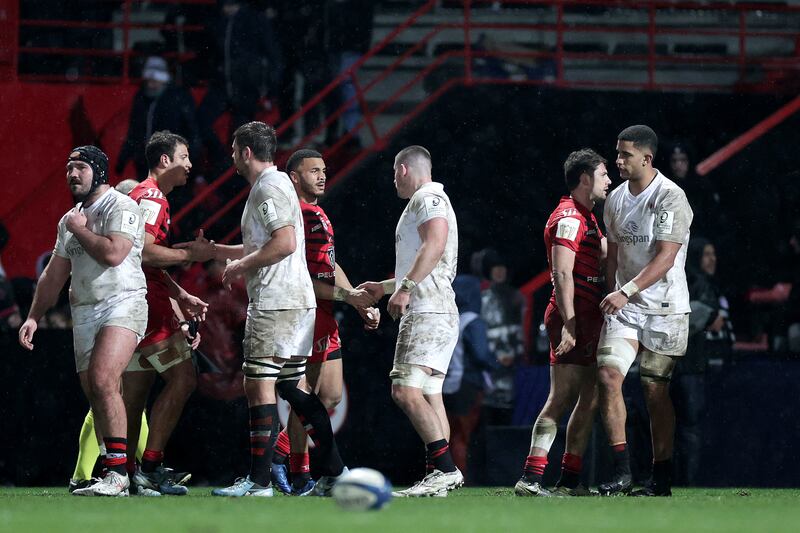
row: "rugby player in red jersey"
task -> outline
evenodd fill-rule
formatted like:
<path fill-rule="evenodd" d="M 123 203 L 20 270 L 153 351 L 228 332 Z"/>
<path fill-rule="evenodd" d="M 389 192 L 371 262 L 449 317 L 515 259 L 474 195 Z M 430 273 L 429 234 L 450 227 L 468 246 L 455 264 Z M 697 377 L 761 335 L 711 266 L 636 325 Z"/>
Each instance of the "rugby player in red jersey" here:
<path fill-rule="evenodd" d="M 319 198 L 324 194 L 326 181 L 326 166 L 319 151 L 303 149 L 294 153 L 287 162 L 286 171 L 293 182 L 300 201 L 306 239 L 306 260 L 317 301 L 312 356 L 307 360 L 306 377 L 308 384 L 317 394 L 325 407 L 330 411 L 341 401 L 343 387 L 342 358 L 338 326 L 333 313 L 333 301 L 343 301 L 353 306 L 363 318 L 367 329 L 376 329 L 379 322 L 379 311 L 370 307 L 375 301 L 366 291 L 353 288 L 345 273 L 335 260 L 333 227 L 325 212 L 318 204 Z M 284 493 L 303 495 L 310 493 L 315 484 L 310 479 L 309 459 L 305 429 L 295 415 L 291 415 L 288 427 L 279 435 L 273 460 L 272 475 L 273 485 Z M 285 463 L 289 458 L 292 481 L 289 485 Z M 323 493 L 326 487 L 319 486 L 316 492 Z"/>
<path fill-rule="evenodd" d="M 545 323 L 550 342 L 550 390 L 548 398 L 533 427 L 530 451 L 525 463 L 523 476 L 515 486 L 515 494 L 522 496 L 552 496 L 552 492 L 542 487 L 542 476 L 548 462 L 547 456 L 557 432 L 557 424 L 563 413 L 574 405 L 567 427 L 566 446 L 562 462 L 561 477 L 554 492 L 561 495 L 585 495 L 589 492 L 579 484 L 582 456 L 587 443 L 596 406 L 596 350 L 603 319 L 599 306 L 604 293 L 601 263 L 605 258 L 606 243 L 592 210 L 596 201 L 605 199 L 610 182 L 605 164 L 606 160 L 589 148 L 570 153 L 564 164 L 565 181 L 571 196 L 563 196 L 546 223 L 544 237 L 554 290 L 545 313 Z"/>
<path fill-rule="evenodd" d="M 146 146 L 146 157 L 150 170 L 149 176 L 130 192 L 129 196 L 138 203 L 145 221 L 145 240 L 142 263 L 147 283 L 147 298 L 149 310 L 147 332 L 123 377 L 123 389 L 129 423 L 129 442 L 136 446 L 141 415 L 157 371 L 166 383 L 153 405 L 150 415 L 150 429 L 140 468 L 133 474 L 133 483 L 141 494 L 155 495 L 162 494 L 183 495 L 189 491 L 181 484 L 189 475 L 176 476 L 163 466 L 164 449 L 186 402 L 196 387 L 196 375 L 189 346 L 172 301 L 185 318 L 203 317 L 208 304 L 179 287 L 163 269 L 188 262 L 203 262 L 215 257 L 215 244 L 200 236 L 190 245 L 180 249 L 169 247 L 170 210 L 166 195 L 176 187 L 184 185 L 192 167 L 189 157 L 187 141 L 181 136 L 165 131 L 153 133 Z M 135 450 L 131 449 L 128 456 L 132 459 Z M 135 464 L 129 459 L 129 471 Z"/>

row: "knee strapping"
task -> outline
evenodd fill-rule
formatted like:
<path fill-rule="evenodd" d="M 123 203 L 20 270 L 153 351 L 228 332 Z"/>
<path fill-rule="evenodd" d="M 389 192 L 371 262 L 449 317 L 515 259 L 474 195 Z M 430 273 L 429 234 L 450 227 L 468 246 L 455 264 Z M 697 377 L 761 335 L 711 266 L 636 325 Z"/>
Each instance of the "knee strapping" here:
<path fill-rule="evenodd" d="M 617 369 L 623 376 L 625 376 L 636 358 L 636 351 L 632 345 L 626 340 L 621 338 L 609 338 L 601 340 L 597 352 L 598 367 L 604 366 Z"/>
<path fill-rule="evenodd" d="M 279 383 L 286 381 L 298 381 L 305 373 L 306 364 L 305 361 L 298 361 L 296 362 L 288 362 L 284 364 L 278 376 L 277 381 Z"/>
<path fill-rule="evenodd" d="M 277 379 L 281 371 L 281 367 L 282 365 L 274 363 L 269 360 L 253 358 L 245 358 L 242 368 L 245 377 L 249 379 L 260 380 L 273 380 Z"/>
<path fill-rule="evenodd" d="M 642 382 L 670 382 L 676 362 L 675 358 L 665 355 L 656 353 L 645 349 L 642 353 L 640 363 L 640 378 Z"/>
<path fill-rule="evenodd" d="M 531 439 L 531 449 L 538 448 L 549 451 L 556 437 L 557 431 L 557 423 L 551 419 L 543 418 L 537 418 L 537 419 L 533 427 Z"/>
<path fill-rule="evenodd" d="M 428 376 L 428 378 L 422 387 L 424 395 L 432 395 L 441 394 L 443 389 L 444 379 L 444 374 L 434 375 Z"/>
<path fill-rule="evenodd" d="M 432 375 L 427 373 L 423 367 L 416 365 L 404 363 L 399 363 L 394 365 L 390 375 L 393 385 L 410 387 L 422 389 L 424 395 L 430 395 L 441 394 L 444 382 L 444 374 Z"/>

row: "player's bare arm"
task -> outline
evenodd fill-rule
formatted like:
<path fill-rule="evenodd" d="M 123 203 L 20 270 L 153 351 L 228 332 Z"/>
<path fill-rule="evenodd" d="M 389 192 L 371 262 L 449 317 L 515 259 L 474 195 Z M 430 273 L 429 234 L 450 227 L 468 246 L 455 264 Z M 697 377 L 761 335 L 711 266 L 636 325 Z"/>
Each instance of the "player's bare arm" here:
<path fill-rule="evenodd" d="M 203 229 L 200 229 L 195 240 L 177 244 L 172 249 L 184 250 L 188 255 L 190 262 L 203 262 L 218 258 L 217 253 L 217 244 L 212 240 L 205 239 Z"/>
<path fill-rule="evenodd" d="M 241 259 L 244 255 L 244 249 L 242 244 L 232 245 L 224 245 L 215 243 L 216 254 L 214 259 L 222 261 Z M 180 244 L 174 247 L 182 247 L 185 243 Z"/>
<path fill-rule="evenodd" d="M 19 342 L 25 349 L 33 350 L 32 338 L 38 326 L 38 322 L 48 309 L 55 305 L 59 295 L 71 272 L 71 264 L 69 260 L 53 254 L 38 281 L 29 313 L 27 319 L 19 329 Z"/>
<path fill-rule="evenodd" d="M 372 306 L 377 303 L 377 299 L 372 296 L 369 292 L 363 289 L 358 289 L 354 288 L 345 272 L 338 263 L 334 263 L 335 271 L 335 278 L 334 299 L 340 298 L 344 298 L 343 301 L 356 308 L 364 308 Z"/>
<path fill-rule="evenodd" d="M 353 287 L 343 270 L 338 264 L 335 264 L 335 285 L 331 285 L 320 280 L 316 279 L 312 279 L 315 295 L 317 299 L 337 301 L 343 301 L 356 308 L 362 308 L 369 307 L 375 304 L 376 300 L 369 292 L 364 289 L 357 289 Z"/>
<path fill-rule="evenodd" d="M 379 282 L 370 281 L 361 283 L 357 288 L 359 289 L 363 289 L 369 292 L 376 301 L 380 300 L 385 294 L 394 293 L 396 284 L 394 278 L 390 278 Z"/>
<path fill-rule="evenodd" d="M 145 233 L 145 241 L 142 256 L 142 266 L 165 268 L 189 262 L 202 262 L 216 258 L 216 244 L 204 238 L 201 229 L 196 240 L 171 247 L 155 244 L 155 236 L 149 233 Z"/>
<path fill-rule="evenodd" d="M 176 283 L 167 272 L 162 272 L 168 288 L 170 298 L 175 301 L 180 313 L 175 313 L 179 316 L 180 320 L 191 319 L 201 322 L 205 320 L 208 304 L 199 298 L 190 294 Z"/>
<path fill-rule="evenodd" d="M 223 274 L 223 285 L 229 289 L 233 280 L 243 275 L 246 271 L 253 270 L 275 264 L 294 253 L 297 244 L 293 225 L 286 225 L 272 232 L 270 241 L 257 250 L 241 258 L 230 261 L 227 265 Z"/>
<path fill-rule="evenodd" d="M 338 263 L 334 263 L 335 269 L 335 283 L 337 287 L 351 291 L 345 301 L 356 309 L 364 322 L 364 328 L 368 330 L 375 330 L 379 326 L 380 320 L 380 311 L 374 306 L 377 302 L 379 298 L 374 298 L 371 293 L 360 288 L 355 290 L 345 272 Z M 360 294 L 352 296 L 356 291 L 364 291 L 367 298 Z M 371 303 L 364 306 L 362 302 L 368 298 Z"/>
<path fill-rule="evenodd" d="M 660 240 L 656 242 L 656 254 L 653 258 L 631 282 L 637 288 L 637 292 L 644 290 L 660 279 L 664 277 L 669 270 L 674 264 L 675 259 L 682 245 L 681 243 L 672 242 Z M 629 298 L 625 294 L 624 289 L 620 289 L 608 294 L 601 303 L 601 310 L 607 314 L 614 314 L 620 310 L 628 302 Z"/>
<path fill-rule="evenodd" d="M 560 342 L 555 351 L 555 355 L 559 356 L 569 352 L 576 346 L 576 319 L 574 307 L 574 287 L 573 272 L 576 255 L 574 251 L 564 246 L 554 245 L 551 250 L 552 262 L 552 277 L 555 293 L 556 303 L 563 322 Z"/>
<path fill-rule="evenodd" d="M 190 322 L 187 318 L 187 316 L 181 308 L 178 302 L 174 298 L 170 297 L 169 300 L 174 313 L 179 322 L 181 331 L 193 350 L 197 348 L 201 341 L 201 335 L 197 328 L 198 327 L 190 328 Z M 192 320 L 199 322 L 205 318 L 204 313 L 202 318 L 192 318 Z"/>
<path fill-rule="evenodd" d="M 446 218 L 438 217 L 427 221 L 418 227 L 418 231 L 421 240 L 421 244 L 406 278 L 416 283 L 421 282 L 430 274 L 443 255 L 447 241 L 449 226 Z M 402 289 L 395 291 L 388 303 L 387 310 L 393 319 L 397 319 L 404 314 L 410 299 L 410 291 Z"/>
<path fill-rule="evenodd" d="M 112 267 L 116 267 L 120 265 L 131 251 L 133 243 L 129 238 L 121 234 L 113 233 L 107 236 L 93 233 L 86 225 L 87 219 L 84 213 L 74 207 L 66 216 L 65 221 L 66 229 L 73 233 L 87 253 L 97 262 Z"/>

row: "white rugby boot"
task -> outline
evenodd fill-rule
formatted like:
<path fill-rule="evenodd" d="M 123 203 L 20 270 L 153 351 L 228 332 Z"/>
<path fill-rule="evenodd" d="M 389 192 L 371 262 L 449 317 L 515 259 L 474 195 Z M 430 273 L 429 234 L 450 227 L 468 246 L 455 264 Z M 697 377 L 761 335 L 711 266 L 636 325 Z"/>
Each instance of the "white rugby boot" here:
<path fill-rule="evenodd" d="M 446 497 L 449 491 L 459 488 L 464 484 L 464 476 L 457 468 L 454 472 L 445 473 L 439 470 L 435 470 L 410 488 L 392 492 L 393 496 L 398 497 Z"/>
<path fill-rule="evenodd" d="M 538 482 L 532 482 L 528 481 L 524 478 L 521 478 L 515 485 L 514 492 L 517 496 L 530 497 L 551 497 L 555 495 L 552 492 L 545 488 Z"/>
<path fill-rule="evenodd" d="M 129 496 L 129 490 L 130 482 L 127 474 L 123 475 L 113 471 L 109 471 L 102 480 L 88 487 L 81 489 L 77 489 L 71 494 L 79 496 L 97 496 L 120 497 L 125 497 Z"/>
<path fill-rule="evenodd" d="M 329 497 L 332 495 L 332 491 L 335 484 L 340 477 L 349 472 L 349 469 L 345 466 L 342 472 L 337 476 L 323 476 L 318 479 L 311 489 L 311 493 L 313 496 L 324 497 Z"/>
<path fill-rule="evenodd" d="M 242 478 L 237 478 L 232 486 L 223 488 L 219 488 L 212 490 L 212 495 L 216 496 L 231 497 L 241 497 L 245 496 L 264 497 L 273 497 L 273 489 L 270 484 L 265 487 L 257 484 L 250 480 L 249 476 Z"/>

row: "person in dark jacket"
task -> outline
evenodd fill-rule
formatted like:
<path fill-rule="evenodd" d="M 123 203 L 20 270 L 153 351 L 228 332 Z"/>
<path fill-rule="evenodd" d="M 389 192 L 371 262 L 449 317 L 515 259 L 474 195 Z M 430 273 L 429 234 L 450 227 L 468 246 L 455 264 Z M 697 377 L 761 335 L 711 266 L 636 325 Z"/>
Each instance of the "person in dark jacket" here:
<path fill-rule="evenodd" d="M 727 300 L 724 296 L 716 279 L 716 253 L 714 245 L 704 237 L 693 237 L 689 244 L 686 266 L 691 308 L 688 348 L 684 357 L 680 358 L 675 370 L 671 386 L 671 395 L 675 404 L 676 420 L 674 477 L 677 484 L 694 485 L 698 482 L 702 445 L 702 419 L 705 412 L 706 401 L 705 372 L 709 357 L 723 357 L 730 352 L 734 340 Z"/>
<path fill-rule="evenodd" d="M 188 90 L 172 83 L 172 77 L 165 60 L 161 57 L 150 56 L 145 63 L 142 75 L 142 85 L 134 97 L 131 108 L 128 132 L 121 148 L 115 169 L 117 174 L 121 175 L 129 161 L 133 160 L 136 170 L 136 179 L 141 181 L 148 175 L 149 169 L 145 157 L 145 145 L 153 132 L 167 130 L 182 136 L 188 140 L 192 151 L 200 149 L 200 137 L 194 101 Z"/>
<path fill-rule="evenodd" d="M 338 76 L 357 62 L 371 47 L 375 3 L 369 0 L 327 0 L 328 43 L 333 77 Z M 342 121 L 345 133 L 352 131 L 362 119 L 362 112 L 356 96 L 356 91 L 354 79 L 348 76 L 339 86 L 336 106 L 350 102 L 342 116 Z M 361 143 L 357 135 L 353 141 L 356 145 Z"/>
<path fill-rule="evenodd" d="M 280 46 L 271 22 L 264 12 L 254 10 L 243 0 L 221 0 L 221 16 L 208 28 L 215 44 L 214 55 L 217 70 L 208 90 L 198 109 L 198 120 L 212 169 L 212 176 L 216 176 L 230 166 L 230 142 L 237 127 L 254 119 L 257 112 L 260 97 L 275 92 L 283 71 L 283 62 Z M 230 111 L 231 117 L 228 139 L 221 142 L 214 130 L 214 121 L 226 111 Z"/>
<path fill-rule="evenodd" d="M 457 467 L 466 475 L 468 448 L 471 435 L 479 421 L 484 388 L 489 380 L 487 373 L 499 365 L 489 349 L 486 323 L 480 316 L 481 306 L 480 280 L 475 276 L 469 275 L 458 275 L 452 283 L 459 312 L 459 338 L 450 363 L 443 388 L 443 399 L 451 429 L 450 442 L 450 449 Z"/>

